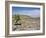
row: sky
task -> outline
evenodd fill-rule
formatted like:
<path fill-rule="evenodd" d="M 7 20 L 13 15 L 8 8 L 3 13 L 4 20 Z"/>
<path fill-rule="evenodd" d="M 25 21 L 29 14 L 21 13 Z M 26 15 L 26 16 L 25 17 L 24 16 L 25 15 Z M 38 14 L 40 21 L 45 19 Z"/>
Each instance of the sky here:
<path fill-rule="evenodd" d="M 26 15 L 34 17 L 40 17 L 40 8 L 30 7 L 12 7 L 12 15 L 18 14 L 22 15 Z"/>

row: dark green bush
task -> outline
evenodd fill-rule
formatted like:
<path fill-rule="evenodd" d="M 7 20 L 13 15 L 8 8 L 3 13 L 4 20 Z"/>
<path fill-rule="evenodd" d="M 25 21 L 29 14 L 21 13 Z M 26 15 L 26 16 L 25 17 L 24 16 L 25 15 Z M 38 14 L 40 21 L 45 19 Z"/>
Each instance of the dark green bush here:
<path fill-rule="evenodd" d="M 20 16 L 20 15 L 15 15 L 15 18 L 16 22 L 14 23 L 17 23 L 20 19 L 21 21 Z"/>

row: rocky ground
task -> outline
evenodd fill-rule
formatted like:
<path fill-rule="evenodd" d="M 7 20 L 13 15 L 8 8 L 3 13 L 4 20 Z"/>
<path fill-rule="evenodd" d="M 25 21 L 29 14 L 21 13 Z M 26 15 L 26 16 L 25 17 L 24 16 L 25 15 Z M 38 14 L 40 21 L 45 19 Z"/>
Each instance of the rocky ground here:
<path fill-rule="evenodd" d="M 20 15 L 21 20 L 17 23 L 21 23 L 21 25 L 15 25 L 14 26 L 15 22 L 14 18 L 11 19 L 13 19 L 12 22 L 12 27 L 13 31 L 17 30 L 15 31 L 26 30 L 39 30 L 40 28 L 40 18 L 39 17 L 37 18 L 33 18 L 29 16 L 24 15 Z"/>

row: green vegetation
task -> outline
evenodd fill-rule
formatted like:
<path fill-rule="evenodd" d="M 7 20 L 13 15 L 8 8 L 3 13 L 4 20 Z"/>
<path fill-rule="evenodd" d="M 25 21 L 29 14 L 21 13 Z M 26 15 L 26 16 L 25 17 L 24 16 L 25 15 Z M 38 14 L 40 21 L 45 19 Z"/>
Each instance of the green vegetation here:
<path fill-rule="evenodd" d="M 19 15 L 15 15 L 15 17 L 16 23 L 15 21 L 16 25 L 20 19 L 21 20 Z"/>

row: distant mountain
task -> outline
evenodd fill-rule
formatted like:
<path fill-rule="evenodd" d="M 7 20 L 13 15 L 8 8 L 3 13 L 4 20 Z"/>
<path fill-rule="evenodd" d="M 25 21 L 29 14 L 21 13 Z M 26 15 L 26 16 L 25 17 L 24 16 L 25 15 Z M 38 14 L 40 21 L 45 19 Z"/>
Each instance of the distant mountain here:
<path fill-rule="evenodd" d="M 39 17 L 34 17 L 26 15 L 20 15 L 18 16 L 23 17 L 34 18 L 41 18 Z M 13 16 L 15 16 L 14 14 Z"/>

